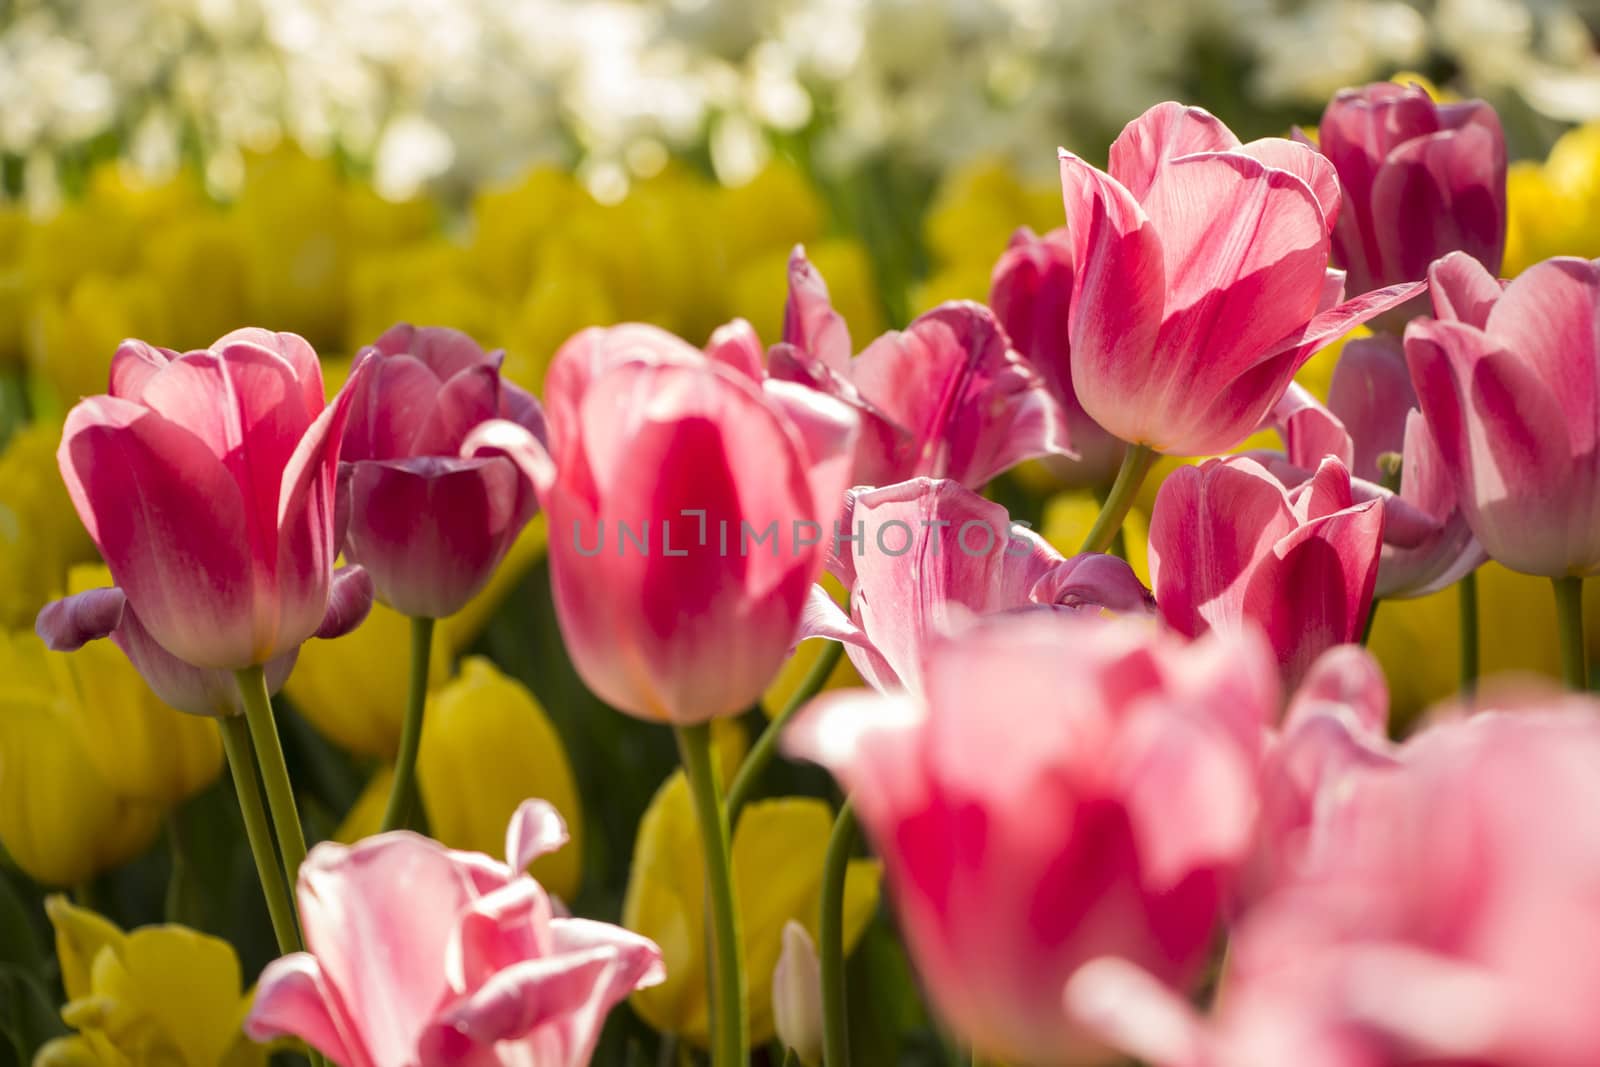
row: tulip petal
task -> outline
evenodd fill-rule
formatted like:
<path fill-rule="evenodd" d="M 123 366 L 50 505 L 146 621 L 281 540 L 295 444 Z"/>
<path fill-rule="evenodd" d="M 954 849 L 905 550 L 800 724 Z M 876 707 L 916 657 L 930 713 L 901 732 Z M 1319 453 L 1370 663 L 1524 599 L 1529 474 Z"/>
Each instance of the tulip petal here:
<path fill-rule="evenodd" d="M 841 315 L 833 309 L 825 281 L 806 257 L 802 246 L 796 245 L 791 254 L 788 266 L 788 294 L 784 316 L 783 341 L 812 356 L 837 373 L 848 374 L 853 349 L 847 325 Z"/>
<path fill-rule="evenodd" d="M 316 959 L 303 951 L 272 961 L 263 972 L 256 989 L 250 1013 L 244 1025 L 246 1036 L 263 1043 L 285 1037 L 299 1038 L 344 1067 L 378 1067 L 347 1022 L 336 1018 L 321 969 Z"/>
<path fill-rule="evenodd" d="M 553 805 L 544 800 L 530 799 L 523 802 L 514 813 L 506 831 L 506 853 L 508 865 L 515 871 L 523 871 L 538 857 L 557 850 L 567 844 L 569 836 L 565 821 Z"/>
<path fill-rule="evenodd" d="M 1326 227 L 1331 231 L 1340 213 L 1342 198 L 1338 173 L 1328 159 L 1313 147 L 1283 137 L 1267 137 L 1241 145 L 1237 151 L 1260 161 L 1269 167 L 1289 172 L 1304 181 L 1313 194 L 1321 210 Z"/>
<path fill-rule="evenodd" d="M 130 338 L 121 343 L 112 359 L 109 381 L 109 395 L 138 402 L 141 398 L 144 386 L 173 360 L 181 355 L 173 350 L 154 346 L 140 340 Z"/>
<path fill-rule="evenodd" d="M 370 575 L 360 566 L 348 565 L 336 569 L 331 581 L 326 612 L 314 636 L 320 639 L 333 639 L 351 632 L 365 621 L 373 602 L 373 584 Z"/>
<path fill-rule="evenodd" d="M 1355 327 L 1364 323 L 1393 308 L 1400 306 L 1426 290 L 1428 283 L 1424 281 L 1396 285 L 1370 291 L 1315 315 L 1302 329 L 1298 329 L 1269 347 L 1271 354 L 1268 358 L 1289 355 L 1296 370 L 1315 353 Z"/>
<path fill-rule="evenodd" d="M 1239 141 L 1227 126 L 1204 109 L 1167 101 L 1154 106 L 1126 125 L 1109 150 L 1108 171 L 1136 200 L 1144 200 L 1162 165 L 1178 158 L 1198 153 L 1227 151 L 1239 147 Z"/>
<path fill-rule="evenodd" d="M 1535 264 L 1510 283 L 1488 317 L 1486 332 L 1533 371 L 1562 409 L 1574 457 L 1588 455 L 1600 447 L 1600 262 L 1564 257 Z"/>
<path fill-rule="evenodd" d="M 38 612 L 35 623 L 35 631 L 51 651 L 68 652 L 77 650 L 89 641 L 108 637 L 122 621 L 127 599 L 120 589 L 111 587 L 89 590 L 48 604 Z"/>
<path fill-rule="evenodd" d="M 708 359 L 721 364 L 750 379 L 759 382 L 765 378 L 764 353 L 759 337 L 749 322 L 741 318 L 732 321 L 716 329 L 706 345 L 705 352 Z"/>
<path fill-rule="evenodd" d="M 1504 286 L 1479 260 L 1457 250 L 1435 261 L 1429 268 L 1430 293 L 1436 317 L 1442 320 L 1453 320 L 1481 329 L 1487 328 L 1490 313 L 1501 296 Z"/>
<path fill-rule="evenodd" d="M 1356 723 L 1374 738 L 1381 739 L 1387 736 L 1389 709 L 1389 689 L 1381 666 L 1373 655 L 1360 645 L 1338 645 L 1321 654 L 1311 666 L 1291 702 L 1283 724 L 1284 732 L 1291 732 L 1320 708 L 1330 704 L 1349 709 Z"/>
<path fill-rule="evenodd" d="M 233 478 L 198 437 L 139 405 L 112 397 L 94 397 L 79 403 L 67 417 L 57 458 L 74 506 L 112 570 L 116 583 L 141 610 L 147 624 L 160 642 L 191 663 L 230 668 L 247 666 L 255 660 L 249 622 L 253 613 L 253 570 L 240 495 Z"/>
<path fill-rule="evenodd" d="M 1032 587 L 1028 598 L 1041 605 L 1096 612 L 1102 609 L 1122 614 L 1154 614 L 1156 602 L 1126 561 L 1118 557 L 1100 553 L 1086 553 L 1064 560 L 1045 573 Z"/>
<path fill-rule="evenodd" d="M 1424 278 L 1437 250 L 1456 249 L 1486 264 L 1491 274 L 1499 271 L 1506 235 L 1505 189 L 1506 165 L 1504 137 L 1480 124 L 1472 124 L 1456 130 L 1442 131 L 1408 141 L 1392 150 L 1376 172 L 1371 189 L 1371 213 L 1375 219 L 1397 220 L 1399 225 L 1374 230 L 1384 278 Z"/>
<path fill-rule="evenodd" d="M 1403 451 L 1407 413 L 1417 406 L 1400 339 L 1388 333 L 1345 342 L 1329 386 L 1328 407 L 1348 430 L 1353 442 L 1352 452 L 1344 457 L 1354 477 L 1380 482 L 1387 476 L 1379 466 L 1379 456 Z"/>
<path fill-rule="evenodd" d="M 1275 646 L 1290 685 L 1296 683 L 1323 649 L 1360 639 L 1372 604 L 1382 540 L 1384 511 L 1373 501 L 1330 513 L 1296 528 L 1274 546 L 1275 561 L 1254 571 L 1245 597 L 1257 607 L 1253 616 L 1261 620 Z"/>
<path fill-rule="evenodd" d="M 1290 463 L 1308 470 L 1315 470 L 1326 456 L 1335 456 L 1348 466 L 1352 462 L 1353 445 L 1350 434 L 1341 420 L 1298 383 L 1291 383 L 1273 410 L 1272 417 L 1284 442 L 1286 454 Z"/>
<path fill-rule="evenodd" d="M 786 415 L 797 432 L 806 455 L 807 475 L 816 512 L 830 520 L 843 507 L 845 492 L 850 485 L 861 421 L 850 407 L 826 395 L 788 382 L 769 381 L 762 384 L 764 395 Z"/>
<path fill-rule="evenodd" d="M 407 455 L 434 456 L 455 455 L 469 432 L 479 424 L 499 415 L 499 373 L 496 367 L 480 361 L 444 381 L 431 398 L 431 406 L 408 446 Z"/>
<path fill-rule="evenodd" d="M 462 444 L 461 456 L 468 459 L 503 455 L 515 465 L 527 485 L 541 499 L 553 488 L 556 476 L 555 464 L 545 443 L 523 426 L 505 419 L 492 419 L 478 425 Z"/>
<path fill-rule="evenodd" d="M 1161 1067 L 1218 1067 L 1211 1055 L 1212 1039 L 1203 1022 L 1188 1001 L 1135 963 L 1113 956 L 1095 958 L 1079 968 L 1068 982 L 1064 994 L 1064 1008 L 1069 1017 L 1110 1046 L 1141 1061 Z"/>
<path fill-rule="evenodd" d="M 433 407 L 442 383 L 432 370 L 411 355 L 399 354 L 375 359 L 366 384 L 353 398 L 339 457 L 346 462 L 400 457 L 413 454 L 412 441 Z"/>
<path fill-rule="evenodd" d="M 320 362 L 313 348 L 303 337 L 291 332 L 276 332 L 253 327 L 234 330 L 220 338 L 210 347 L 211 351 L 220 353 L 237 343 L 261 348 L 278 356 L 287 362 L 292 369 L 295 380 L 300 383 L 300 395 L 307 421 L 315 418 L 325 405 L 324 388 Z"/>

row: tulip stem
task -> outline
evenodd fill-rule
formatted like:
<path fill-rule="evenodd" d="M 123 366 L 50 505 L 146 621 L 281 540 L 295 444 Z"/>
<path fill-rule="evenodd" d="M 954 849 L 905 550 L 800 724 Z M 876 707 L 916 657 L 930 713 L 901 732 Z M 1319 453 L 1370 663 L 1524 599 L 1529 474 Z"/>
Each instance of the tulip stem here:
<path fill-rule="evenodd" d="M 1116 538 L 1157 455 L 1148 445 L 1129 444 L 1114 482 L 1079 553 L 1104 553 Z"/>
<path fill-rule="evenodd" d="M 764 728 L 746 756 L 734 778 L 727 795 L 727 807 L 730 825 L 735 822 L 738 814 L 758 783 L 760 777 L 775 755 L 782 731 L 794 714 L 822 689 L 836 667 L 844 651 L 842 643 L 829 641 L 783 708 Z"/>
<path fill-rule="evenodd" d="M 286 955 L 301 949 L 294 910 L 273 843 L 270 825 L 262 800 L 248 726 L 241 716 L 221 717 L 218 721 L 248 840 L 280 952 Z"/>
<path fill-rule="evenodd" d="M 1458 582 L 1460 635 L 1460 687 L 1463 697 L 1470 697 L 1475 689 L 1479 673 L 1480 643 L 1478 613 L 1478 584 L 1476 571 L 1471 571 Z"/>
<path fill-rule="evenodd" d="M 819 942 L 818 948 L 821 978 L 824 1031 L 824 1067 L 848 1067 L 850 1060 L 847 1007 L 844 967 L 845 961 L 843 919 L 846 879 L 848 864 L 856 838 L 857 823 L 852 801 L 847 798 L 838 813 L 827 847 L 820 891 Z"/>
<path fill-rule="evenodd" d="M 746 1062 L 748 1031 L 740 924 L 734 898 L 728 810 L 721 795 L 709 724 L 677 727 L 676 734 L 681 760 L 694 801 L 704 854 L 716 962 L 711 972 L 712 1067 L 735 1067 Z"/>
<path fill-rule="evenodd" d="M 383 832 L 408 827 L 415 804 L 415 769 L 419 751 L 428 687 L 432 642 L 436 620 L 426 617 L 411 617 L 411 656 L 408 701 L 402 727 L 399 752 L 390 793 L 382 823 Z"/>
<path fill-rule="evenodd" d="M 300 867 L 306 856 L 305 840 L 263 670 L 259 665 L 234 672 L 245 708 L 245 717 L 256 755 L 287 882 L 291 887 L 296 884 Z"/>
<path fill-rule="evenodd" d="M 1588 690 L 1586 651 L 1583 630 L 1582 601 L 1582 578 L 1570 576 L 1552 579 L 1556 601 L 1562 670 L 1567 687 L 1581 692 Z"/>

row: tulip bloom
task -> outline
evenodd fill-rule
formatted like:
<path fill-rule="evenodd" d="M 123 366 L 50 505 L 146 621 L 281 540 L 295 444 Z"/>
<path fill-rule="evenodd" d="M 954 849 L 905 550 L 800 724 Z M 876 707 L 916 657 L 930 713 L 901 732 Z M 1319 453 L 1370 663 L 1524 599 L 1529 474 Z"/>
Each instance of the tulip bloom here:
<path fill-rule="evenodd" d="M 469 438 L 465 451 L 513 454 L 538 488 L 550 523 L 550 557 L 555 607 L 573 663 L 591 690 L 614 707 L 642 718 L 685 726 L 744 711 L 762 693 L 791 649 L 810 587 L 817 578 L 847 482 L 858 427 L 848 406 L 790 382 L 759 382 L 652 326 L 627 325 L 584 331 L 564 345 L 550 368 L 546 387 L 550 440 L 548 453 L 529 432 L 506 421 L 490 422 Z"/>
<path fill-rule="evenodd" d="M 797 382 L 851 405 L 860 415 L 862 428 L 851 485 L 883 485 L 919 476 L 949 478 L 976 490 L 1021 461 L 1050 455 L 1073 457 L 1066 420 L 1042 377 L 1013 348 L 992 312 L 973 302 L 947 302 L 921 316 L 904 330 L 886 333 L 853 358 L 848 327 L 832 306 L 823 280 L 798 247 L 791 256 L 783 341 L 768 354 L 767 365 L 771 377 Z"/>
<path fill-rule="evenodd" d="M 510 419 L 543 438 L 543 415 L 535 398 L 499 376 L 503 352 L 487 354 L 465 334 L 446 328 L 416 328 L 402 323 L 387 331 L 372 347 L 374 368 L 353 399 L 340 457 L 350 496 L 346 556 L 368 569 L 379 597 L 409 617 L 441 618 L 457 612 L 484 587 L 537 507 L 536 496 L 524 488 L 514 465 L 502 457 L 460 458 L 460 446 L 471 429 L 490 418 Z"/>
<path fill-rule="evenodd" d="M 1205 111 L 1166 102 L 1129 124 L 1111 148 L 1109 174 L 1062 150 L 1060 162 L 1068 229 L 1076 272 L 1068 317 L 1072 380 L 1085 413 L 1120 439 L 1164 453 L 1194 455 L 1225 451 L 1247 438 L 1281 396 L 1295 373 L 1313 353 L 1356 325 L 1422 291 L 1421 284 L 1380 290 L 1341 303 L 1342 275 L 1328 271 L 1330 236 L 1341 200 L 1333 165 L 1306 146 L 1274 137 L 1242 145 L 1225 126 Z"/>
<path fill-rule="evenodd" d="M 993 269 L 989 301 L 992 311 L 1023 358 L 1040 376 L 1061 409 L 1067 439 L 1078 458 L 1046 457 L 1049 466 L 1067 486 L 1110 486 L 1121 463 L 1124 445 L 1086 414 L 1073 387 L 1070 354 L 1070 311 L 1075 277 L 1072 241 L 1063 227 L 1039 237 L 1025 226 L 1017 231 Z"/>
<path fill-rule="evenodd" d="M 527 800 L 514 816 L 507 833 L 506 863 L 481 854 L 457 852 L 407 831 L 385 833 L 354 845 L 318 844 L 301 868 L 298 893 L 308 951 L 277 959 L 263 972 L 245 1030 L 256 1041 L 296 1036 L 345 1067 L 454 1064 L 582 1067 L 588 1063 L 608 1010 L 634 990 L 661 982 L 660 950 L 650 942 L 611 924 L 555 916 L 551 899 L 524 870 L 533 859 L 564 844 L 566 828 L 552 806 Z"/>
<path fill-rule="evenodd" d="M 1415 390 L 1468 524 L 1491 558 L 1514 570 L 1556 578 L 1600 572 L 1600 262 L 1560 257 L 1533 266 L 1504 288 L 1474 259 L 1458 252 L 1436 262 L 1431 270 L 1436 318 L 1415 320 L 1406 330 L 1405 352 Z"/>
<path fill-rule="evenodd" d="M 1493 275 L 1500 271 L 1506 233 L 1506 147 L 1499 119 L 1492 107 L 1480 100 L 1438 104 L 1419 86 L 1382 82 L 1338 92 L 1326 107 L 1318 132 L 1318 147 L 1337 170 L 1344 205 L 1332 233 L 1333 259 L 1347 271 L 1347 288 L 1358 295 L 1380 287 L 1422 279 L 1434 259 L 1458 250 L 1468 254 Z"/>
<path fill-rule="evenodd" d="M 298 335 L 244 328 L 220 338 L 210 349 L 181 354 L 130 339 L 119 348 L 112 362 L 109 395 L 86 398 L 66 418 L 58 459 L 72 501 L 120 587 L 155 641 L 177 658 L 195 666 L 235 670 L 267 663 L 293 649 L 319 630 L 326 613 L 338 546 L 335 529 L 335 483 L 339 444 L 351 396 L 362 386 L 363 366 L 332 405 L 325 405 L 318 357 Z"/>
<path fill-rule="evenodd" d="M 1290 491 L 1254 459 L 1235 456 L 1173 471 L 1158 492 L 1150 523 L 1149 560 L 1153 591 L 1163 616 L 1177 631 L 1192 636 L 1210 630 L 1236 631 L 1252 624 L 1266 632 L 1287 679 L 1293 685 L 1324 649 L 1360 639 L 1372 604 L 1384 527 L 1384 511 L 1377 501 L 1355 502 L 1348 472 L 1338 457 L 1328 456 L 1308 481 Z"/>
<path fill-rule="evenodd" d="M 1092 621 L 1054 614 L 990 619 L 929 655 L 924 693 L 833 692 L 804 709 L 785 737 L 787 751 L 829 767 L 853 797 L 857 813 L 883 862 L 908 949 L 941 1014 L 961 1039 L 988 1059 L 1042 1065 L 1109 1063 L 1116 1057 L 1061 1010 L 1062 989 L 1080 966 L 1105 955 L 1129 960 L 1178 988 L 1187 988 L 1204 967 L 1231 878 L 1250 846 L 1256 803 L 1256 764 L 1264 726 L 1277 710 L 1277 679 L 1270 653 L 1254 638 L 1218 635 L 1188 644 L 1135 620 Z"/>
<path fill-rule="evenodd" d="M 850 615 L 847 619 L 821 586 L 814 588 L 800 636 L 839 639 L 864 680 L 881 691 L 919 687 L 928 648 L 981 615 L 1027 610 L 1152 613 L 1154 602 L 1124 559 L 1090 552 L 1067 559 L 1037 535 L 1012 523 L 1005 509 L 952 481 L 921 478 L 882 488 L 850 491 L 841 524 L 856 539 L 830 556 L 829 569 L 850 592 Z"/>

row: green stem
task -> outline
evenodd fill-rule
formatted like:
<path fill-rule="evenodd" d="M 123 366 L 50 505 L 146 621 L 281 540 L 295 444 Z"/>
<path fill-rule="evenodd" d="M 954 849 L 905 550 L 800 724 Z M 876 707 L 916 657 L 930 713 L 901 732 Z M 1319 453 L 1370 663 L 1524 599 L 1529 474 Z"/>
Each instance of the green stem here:
<path fill-rule="evenodd" d="M 218 719 L 223 742 L 248 840 L 280 952 L 286 955 L 301 948 L 294 910 L 273 843 L 270 825 L 262 800 L 248 726 L 241 716 L 229 716 Z"/>
<path fill-rule="evenodd" d="M 709 723 L 676 728 L 680 756 L 694 801 L 704 853 L 716 965 L 710 970 L 711 986 L 712 1067 L 734 1067 L 745 1063 L 748 1040 L 741 934 L 733 887 L 728 812 L 720 793 L 711 742 Z"/>
<path fill-rule="evenodd" d="M 1158 455 L 1149 446 L 1130 444 L 1127 448 L 1115 480 L 1089 533 L 1080 549 L 1080 553 L 1105 552 L 1113 542 L 1134 502 L 1145 478 Z"/>
<path fill-rule="evenodd" d="M 736 822 L 737 815 L 758 783 L 760 777 L 775 755 L 782 730 L 793 715 L 821 690 L 836 667 L 844 651 L 842 643 L 829 641 L 803 680 L 783 708 L 766 726 L 749 751 L 735 776 L 727 795 L 727 806 L 730 824 Z"/>
<path fill-rule="evenodd" d="M 1480 645 L 1478 611 L 1478 590 L 1477 571 L 1471 571 L 1458 582 L 1460 637 L 1460 689 L 1464 697 L 1470 697 L 1475 689 L 1480 670 Z"/>
<path fill-rule="evenodd" d="M 1562 670 L 1564 679 L 1569 688 L 1579 691 L 1588 691 L 1586 652 L 1583 631 L 1582 602 L 1582 577 L 1552 578 L 1556 602 Z"/>
<path fill-rule="evenodd" d="M 856 836 L 857 823 L 852 802 L 847 798 L 839 811 L 827 847 L 820 892 L 819 951 L 824 1024 L 824 1067 L 849 1067 L 850 1057 L 844 966 L 845 962 L 843 918 L 846 875 Z"/>
<path fill-rule="evenodd" d="M 285 874 L 289 885 L 296 884 L 300 867 L 306 857 L 306 845 L 263 671 L 259 665 L 234 672 L 243 702 L 250 736 L 257 758 Z"/>
<path fill-rule="evenodd" d="M 166 815 L 165 828 L 171 866 L 163 907 L 163 914 L 168 923 L 191 925 L 188 904 L 188 886 L 190 871 L 181 820 L 181 808 L 175 808 Z"/>
<path fill-rule="evenodd" d="M 657 1067 L 676 1067 L 678 1060 L 678 1054 L 679 1040 L 676 1034 L 668 1033 L 662 1035 L 658 1046 Z"/>
<path fill-rule="evenodd" d="M 1363 628 L 1360 643 L 1363 647 L 1368 645 L 1374 629 L 1375 623 L 1381 603 L 1381 599 L 1374 597 L 1370 606 L 1368 616 Z"/>
<path fill-rule="evenodd" d="M 415 770 L 420 744 L 427 695 L 432 643 L 435 619 L 414 616 L 411 620 L 411 656 L 408 701 L 400 739 L 400 747 L 391 789 L 381 827 L 384 832 L 406 828 L 415 807 Z"/>

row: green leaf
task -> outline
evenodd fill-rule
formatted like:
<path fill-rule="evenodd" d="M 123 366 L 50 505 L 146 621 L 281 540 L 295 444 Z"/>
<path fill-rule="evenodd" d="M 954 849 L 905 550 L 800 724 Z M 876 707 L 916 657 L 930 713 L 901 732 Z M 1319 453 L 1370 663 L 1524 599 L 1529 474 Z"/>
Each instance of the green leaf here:
<path fill-rule="evenodd" d="M 0 964 L 0 1034 L 5 1040 L 0 1049 L 14 1054 L 18 1065 L 30 1064 L 35 1052 L 49 1040 L 65 1033 L 66 1029 L 41 982 L 31 973 L 12 964 Z"/>
<path fill-rule="evenodd" d="M 19 885 L 20 877 L 0 866 L 0 963 L 13 964 L 33 973 L 42 973 L 49 967 L 49 956 L 46 952 L 30 904 Z"/>

